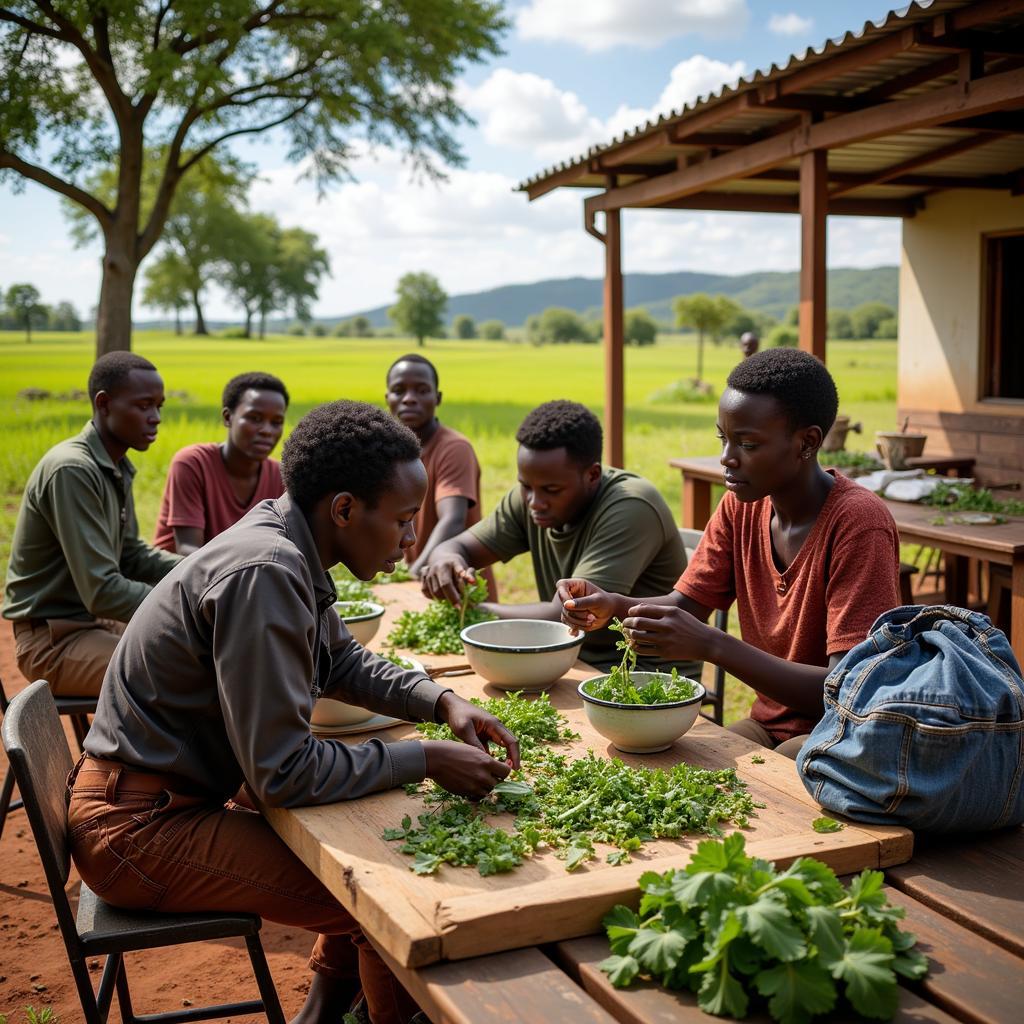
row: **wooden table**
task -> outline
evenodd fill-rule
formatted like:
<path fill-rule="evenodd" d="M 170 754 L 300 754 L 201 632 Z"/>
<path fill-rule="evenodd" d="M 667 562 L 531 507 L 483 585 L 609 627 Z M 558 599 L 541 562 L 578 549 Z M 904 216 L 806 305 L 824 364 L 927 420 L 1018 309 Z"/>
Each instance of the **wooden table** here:
<path fill-rule="evenodd" d="M 1024 831 L 1014 828 L 987 841 L 926 847 L 905 864 L 905 832 L 847 826 L 867 839 L 874 833 L 879 866 L 887 868 L 889 899 L 907 908 L 906 928 L 916 932 L 933 968 L 929 977 L 915 987 L 901 987 L 898 1021 L 911 1022 L 967 1021 L 977 1024 L 1017 1021 L 1024 991 Z M 671 993 L 647 983 L 622 991 L 614 989 L 597 966 L 609 953 L 600 933 L 551 942 L 521 931 L 522 916 L 508 904 L 494 907 L 496 921 L 523 947 L 480 956 L 463 949 L 464 958 L 417 967 L 405 966 L 370 932 L 379 950 L 435 1024 L 616 1024 L 714 1023 L 717 1019 L 702 1014 L 691 994 Z M 269 811 L 268 816 L 285 840 L 362 920 L 366 908 L 361 906 L 352 866 L 338 861 L 335 846 L 325 834 L 345 815 L 346 804 L 332 807 Z M 815 809 L 796 777 L 793 763 L 769 751 L 756 750 L 766 761 L 757 770 L 781 792 L 805 801 L 809 813 Z M 377 646 L 401 609 L 423 605 L 416 586 L 405 584 L 377 590 L 389 607 L 381 631 L 371 646 Z M 676 756 L 729 740 L 716 726 L 698 719 L 696 746 L 676 742 Z M 558 683 L 551 700 L 571 715 L 576 699 L 565 685 Z M 485 692 L 478 677 L 454 677 L 450 683 L 461 692 Z M 411 913 L 402 890 L 395 891 L 389 910 L 398 917 Z M 427 657 L 426 662 L 452 665 L 463 661 L 462 656 Z M 387 851 L 373 845 L 366 856 L 382 864 Z M 384 799 L 384 794 L 356 802 L 372 815 L 371 802 Z M 756 749 L 739 739 L 743 760 Z M 408 729 L 395 729 L 374 736 L 407 735 Z M 838 871 L 849 857 L 839 847 Z M 751 1022 L 767 1022 L 766 1016 L 750 1016 Z M 772 807 L 760 812 L 770 818 Z"/>
<path fill-rule="evenodd" d="M 932 523 L 941 510 L 921 504 L 886 500 L 884 504 L 889 508 L 903 541 L 922 544 L 939 549 L 946 555 L 946 603 L 962 605 L 966 602 L 967 562 L 970 558 L 1008 566 L 1012 576 L 1009 640 L 1019 662 L 1024 666 L 1024 519 L 1012 518 L 1005 523 L 992 526 L 959 525 L 952 522 L 952 515 L 945 515 L 946 526 Z M 712 456 L 670 460 L 670 464 L 682 472 L 682 526 L 694 529 L 704 529 L 711 515 L 712 485 L 723 483 L 723 469 L 718 458 Z"/>

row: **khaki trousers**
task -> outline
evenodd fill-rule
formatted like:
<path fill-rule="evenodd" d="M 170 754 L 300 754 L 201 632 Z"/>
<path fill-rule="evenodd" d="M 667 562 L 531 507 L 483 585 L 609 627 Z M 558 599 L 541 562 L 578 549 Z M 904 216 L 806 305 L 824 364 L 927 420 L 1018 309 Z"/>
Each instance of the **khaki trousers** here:
<path fill-rule="evenodd" d="M 312 971 L 350 983 L 353 999 L 362 986 L 372 1024 L 405 1024 L 418 1008 L 360 930 L 359 924 L 283 842 L 260 814 L 233 803 L 222 807 L 173 776 L 134 770 L 113 762 L 85 756 L 69 777 L 71 791 L 68 818 L 71 852 L 78 871 L 93 891 L 114 906 L 170 912 L 249 912 L 271 921 L 319 932 L 309 961 Z"/>
<path fill-rule="evenodd" d="M 125 627 L 124 623 L 107 620 L 82 621 L 53 619 L 14 622 L 15 654 L 19 669 L 27 680 L 46 679 L 56 697 L 98 697 L 107 667 Z"/>
<path fill-rule="evenodd" d="M 777 741 L 760 723 L 750 718 L 745 718 L 727 727 L 729 731 L 742 736 L 762 746 L 773 750 L 791 759 L 795 760 L 809 734 L 800 735 L 781 742 Z"/>

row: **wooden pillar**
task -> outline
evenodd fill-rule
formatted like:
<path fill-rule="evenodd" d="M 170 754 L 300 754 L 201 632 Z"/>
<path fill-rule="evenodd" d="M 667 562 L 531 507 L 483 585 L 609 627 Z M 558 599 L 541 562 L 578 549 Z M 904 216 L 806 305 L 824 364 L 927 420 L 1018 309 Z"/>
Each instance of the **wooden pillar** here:
<path fill-rule="evenodd" d="M 620 210 L 606 210 L 605 248 L 604 311 L 604 369 L 605 377 L 604 398 L 604 434 L 605 464 L 617 467 L 624 467 L 624 330 L 623 283 L 621 265 L 621 243 Z"/>
<path fill-rule="evenodd" d="M 799 347 L 824 361 L 826 356 L 827 296 L 826 269 L 826 230 L 828 195 L 827 188 L 827 150 L 816 150 L 801 156 L 799 202 L 801 221 L 801 257 L 799 311 Z"/>

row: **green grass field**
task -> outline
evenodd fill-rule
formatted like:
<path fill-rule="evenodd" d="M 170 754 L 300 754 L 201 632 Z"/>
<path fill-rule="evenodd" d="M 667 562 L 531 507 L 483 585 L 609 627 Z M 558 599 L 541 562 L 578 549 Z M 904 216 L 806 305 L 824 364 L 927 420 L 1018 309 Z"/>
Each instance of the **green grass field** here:
<path fill-rule="evenodd" d="M 135 496 L 143 537 L 152 535 L 167 466 L 174 452 L 189 442 L 221 439 L 219 395 L 226 380 L 238 372 L 257 369 L 275 373 L 285 381 L 292 395 L 289 425 L 315 404 L 341 397 L 383 403 L 385 371 L 394 358 L 416 347 L 409 339 L 368 340 L 272 337 L 263 341 L 181 338 L 166 332 L 137 332 L 133 347 L 159 367 L 169 393 L 159 438 L 149 452 L 131 455 L 138 469 Z M 439 416 L 472 439 L 482 466 L 485 510 L 515 482 L 515 429 L 531 407 L 553 398 L 571 398 L 585 403 L 600 415 L 603 398 L 602 350 L 597 344 L 535 347 L 519 343 L 445 340 L 428 343 L 424 353 L 438 365 L 444 399 Z M 92 335 L 42 334 L 26 346 L 22 335 L 0 331 L 0 563 L 5 567 L 22 485 L 36 462 L 49 446 L 78 431 L 90 416 L 87 400 L 58 397 L 84 387 L 93 355 Z M 674 511 L 679 507 L 680 480 L 666 462 L 672 456 L 717 454 L 715 403 L 652 404 L 648 397 L 669 382 L 694 375 L 697 345 L 691 337 L 668 337 L 652 347 L 626 350 L 627 467 L 654 481 Z M 875 430 L 894 428 L 896 401 L 896 346 L 894 342 L 850 341 L 830 344 L 827 361 L 840 389 L 841 411 L 864 423 L 864 438 L 872 438 Z M 498 571 L 503 597 L 513 600 L 533 598 L 529 560 L 521 558 Z M 739 352 L 733 347 L 708 345 L 705 351 L 705 376 L 719 394 Z M 733 684 L 729 702 L 733 716 L 743 713 L 750 692 Z M 46 389 L 55 397 L 33 401 L 18 395 L 26 388 Z M 854 437 L 852 447 L 868 447 Z"/>

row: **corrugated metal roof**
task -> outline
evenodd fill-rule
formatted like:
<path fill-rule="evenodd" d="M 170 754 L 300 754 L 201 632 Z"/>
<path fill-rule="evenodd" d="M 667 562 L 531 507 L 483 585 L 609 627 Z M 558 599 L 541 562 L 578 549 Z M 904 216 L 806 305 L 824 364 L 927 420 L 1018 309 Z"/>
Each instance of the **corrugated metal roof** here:
<path fill-rule="evenodd" d="M 686 127 L 688 121 L 767 84 L 781 82 L 806 69 L 916 25 L 972 6 L 970 0 L 917 0 L 904 9 L 890 12 L 883 20 L 865 23 L 859 31 L 850 31 L 819 46 L 791 56 L 782 66 L 774 63 L 681 108 L 647 122 L 572 159 L 556 165 L 520 183 L 519 190 L 526 191 L 557 176 L 564 179 L 557 184 L 572 187 L 605 188 L 607 173 L 615 173 L 618 186 L 643 179 L 643 174 L 596 168 L 597 157 L 622 154 L 628 145 L 640 143 L 670 128 Z M 963 131 L 936 129 L 901 134 L 830 151 L 830 168 L 867 173 L 883 169 L 965 135 Z M 937 62 L 943 55 L 928 50 L 902 50 L 873 63 L 830 75 L 799 95 L 850 98 L 888 84 L 902 76 Z M 990 143 L 929 168 L 946 174 L 969 175 L 1004 173 L 1024 164 L 1024 149 L 1018 140 L 995 136 Z M 757 106 L 739 110 L 714 125 L 706 134 L 760 134 L 794 119 L 794 110 Z M 631 164 L 656 167 L 691 153 L 701 152 L 705 147 L 685 141 L 646 148 Z M 911 83 L 897 94 L 903 99 L 952 84 L 957 77 L 956 69 L 920 83 Z M 1021 24 L 1024 19 L 1007 4 L 995 24 L 1005 29 L 1006 23 Z M 899 186 L 879 185 L 890 198 L 907 191 Z M 987 23 L 982 21 L 972 27 L 983 31 Z"/>

